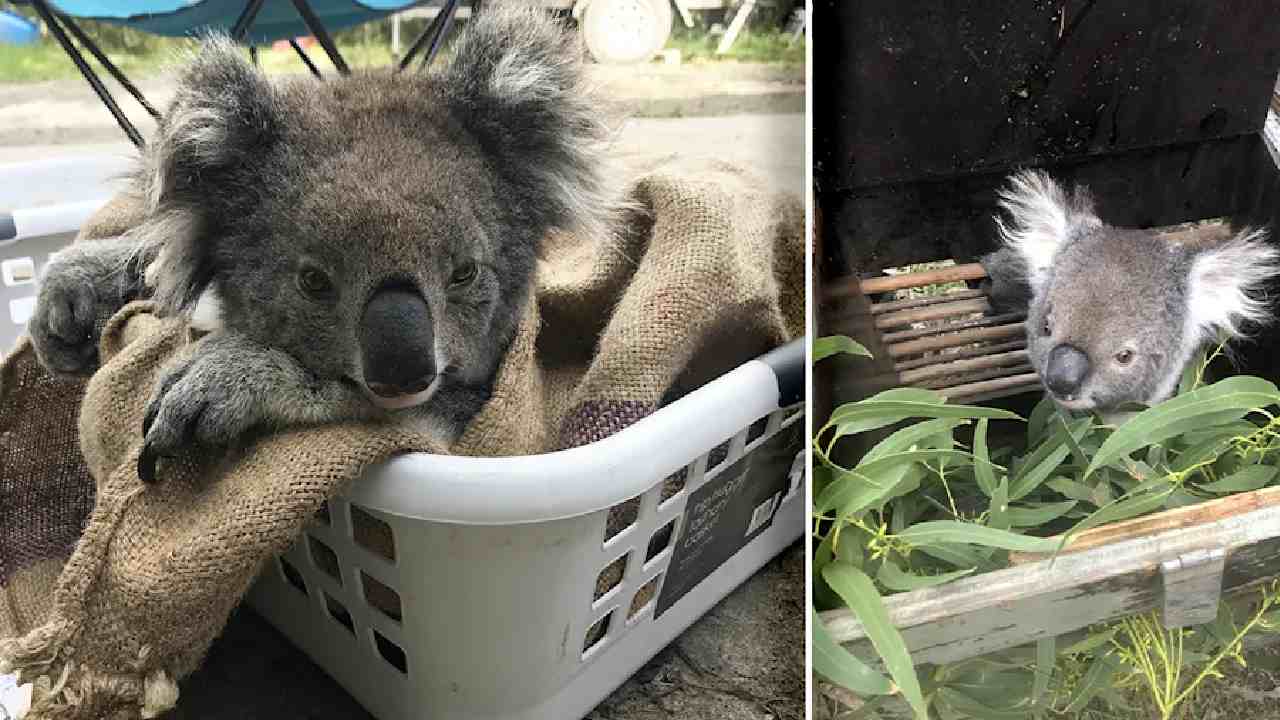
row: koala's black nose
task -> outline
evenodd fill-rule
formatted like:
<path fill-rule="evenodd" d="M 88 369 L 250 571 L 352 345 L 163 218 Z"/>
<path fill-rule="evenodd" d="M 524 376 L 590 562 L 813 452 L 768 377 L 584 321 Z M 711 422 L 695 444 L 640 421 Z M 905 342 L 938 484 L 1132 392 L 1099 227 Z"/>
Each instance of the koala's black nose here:
<path fill-rule="evenodd" d="M 1091 368 L 1091 364 L 1087 354 L 1072 345 L 1062 344 L 1053 348 L 1049 353 L 1043 377 L 1046 386 L 1056 395 L 1068 397 L 1076 394 Z"/>
<path fill-rule="evenodd" d="M 389 287 L 378 291 L 365 308 L 359 330 L 364 377 L 369 390 L 382 397 L 396 397 L 424 391 L 436 376 L 432 317 L 427 303 L 417 291 L 403 287 Z"/>

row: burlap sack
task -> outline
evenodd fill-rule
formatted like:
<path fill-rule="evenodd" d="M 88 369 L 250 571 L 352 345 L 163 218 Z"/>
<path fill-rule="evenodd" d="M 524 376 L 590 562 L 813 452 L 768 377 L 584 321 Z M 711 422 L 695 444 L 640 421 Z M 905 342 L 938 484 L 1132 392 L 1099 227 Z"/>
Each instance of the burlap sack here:
<path fill-rule="evenodd" d="M 50 605 L 48 587 L 81 526 L 90 494 L 72 437 L 79 385 L 45 377 L 24 343 L 0 368 L 0 429 L 9 434 L 0 453 L 0 502 L 23 499 L 16 513 L 0 504 L 0 638 L 0 669 L 37 684 L 32 718 L 131 718 L 155 716 L 175 704 L 176 679 L 194 670 L 266 559 L 286 549 L 325 500 L 370 465 L 407 450 L 484 455 L 531 454 L 583 444 L 616 432 L 705 380 L 802 333 L 804 306 L 803 211 L 796 198 L 765 192 L 762 181 L 718 163 L 698 170 L 661 166 L 638 181 L 632 194 L 640 207 L 617 246 L 565 237 L 550 240 L 536 293 L 497 379 L 495 394 L 453 448 L 438 448 L 431 439 L 384 426 L 349 424 L 295 430 L 264 438 L 236 455 L 194 452 L 164 466 L 162 483 L 145 488 L 135 476 L 142 414 L 155 376 L 165 361 L 191 344 L 180 320 L 156 318 L 147 303 L 134 303 L 110 320 L 102 336 L 103 368 L 89 381 L 80 415 L 80 446 L 98 493 L 79 543 L 61 568 Z"/>

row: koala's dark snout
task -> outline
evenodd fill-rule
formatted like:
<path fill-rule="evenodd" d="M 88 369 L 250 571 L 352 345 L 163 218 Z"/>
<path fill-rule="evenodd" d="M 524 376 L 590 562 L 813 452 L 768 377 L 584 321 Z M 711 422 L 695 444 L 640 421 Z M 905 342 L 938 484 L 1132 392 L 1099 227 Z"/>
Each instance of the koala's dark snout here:
<path fill-rule="evenodd" d="M 365 383 L 370 391 L 378 396 L 387 398 L 408 395 L 425 390 L 436 377 L 433 324 L 430 309 L 421 295 L 413 289 L 402 287 L 389 287 L 378 291 L 371 299 L 365 309 L 359 326 L 359 338 Z"/>
<path fill-rule="evenodd" d="M 1048 356 L 1043 379 L 1047 387 L 1055 394 L 1061 397 L 1068 398 L 1075 395 L 1090 372 L 1091 364 L 1087 354 L 1074 346 L 1067 344 L 1060 344 L 1052 349 Z"/>

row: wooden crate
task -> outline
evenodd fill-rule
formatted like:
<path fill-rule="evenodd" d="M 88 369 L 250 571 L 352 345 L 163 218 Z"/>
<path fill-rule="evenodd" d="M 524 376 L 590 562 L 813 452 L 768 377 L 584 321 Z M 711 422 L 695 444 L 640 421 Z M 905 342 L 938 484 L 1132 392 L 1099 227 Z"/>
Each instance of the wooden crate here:
<path fill-rule="evenodd" d="M 1245 593 L 1280 574 L 1280 488 L 1269 488 L 1089 530 L 1073 540 L 1067 551 L 1056 558 L 1015 556 L 1011 567 L 935 587 L 886 597 L 890 618 L 900 630 L 917 664 L 949 663 L 1080 631 L 1093 624 L 1151 610 L 1159 610 L 1167 627 L 1182 627 L 1212 621 L 1221 598 Z M 864 278 L 825 284 L 826 313 L 844 320 L 827 324 L 828 331 L 847 331 L 870 346 L 878 354 L 876 377 L 901 377 L 906 370 L 893 357 L 892 327 L 877 327 L 877 317 L 941 306 L 988 318 L 981 290 L 966 289 L 929 304 L 904 307 L 872 302 L 865 291 L 895 285 L 898 279 L 870 281 Z M 819 614 L 830 635 L 856 655 L 874 663 L 878 659 L 855 616 L 846 609 Z M 1260 212 L 1263 218 L 1276 211 L 1275 179 L 1280 176 L 1280 119 L 1271 114 L 1257 140 L 1266 147 L 1271 172 L 1257 192 L 1269 206 Z M 1243 350 L 1245 371 L 1277 379 L 1275 334 Z M 848 379 L 836 395 L 839 402 L 866 396 L 875 384 Z M 1195 224 L 1154 230 L 1166 233 L 1221 233 L 1222 224 Z M 949 279 L 979 280 L 979 269 L 964 265 L 947 270 Z M 974 357 L 991 357 L 997 353 L 990 345 Z"/>

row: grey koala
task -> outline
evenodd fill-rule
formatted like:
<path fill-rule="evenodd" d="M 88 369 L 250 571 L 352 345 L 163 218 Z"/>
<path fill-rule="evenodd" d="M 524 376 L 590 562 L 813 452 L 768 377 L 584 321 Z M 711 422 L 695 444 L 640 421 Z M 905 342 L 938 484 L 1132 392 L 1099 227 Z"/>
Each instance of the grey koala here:
<path fill-rule="evenodd" d="M 1092 199 L 1083 187 L 1065 191 L 1043 172 L 1025 171 L 1015 174 L 999 197 L 1005 216 L 995 221 L 1005 247 L 982 260 L 990 275 L 992 301 L 999 306 L 1027 303 L 1027 343 L 1029 360 L 1057 405 L 1068 410 L 1097 411 L 1107 420 L 1122 419 L 1127 405 L 1153 405 L 1172 396 L 1187 364 L 1202 345 L 1241 336 L 1248 325 L 1267 322 L 1271 313 L 1263 297 L 1267 282 L 1280 273 L 1280 252 L 1267 244 L 1265 231 L 1251 230 L 1228 234 L 1194 246 L 1175 243 L 1151 231 L 1113 227 L 1097 218 Z"/>
<path fill-rule="evenodd" d="M 89 373 L 97 366 L 95 321 L 136 297 L 151 296 L 167 314 L 186 316 L 204 334 L 190 355 L 165 367 L 145 413 L 139 476 L 152 482 L 157 460 L 187 445 L 228 446 L 250 431 L 351 419 L 380 419 L 408 423 L 450 441 L 489 397 L 497 368 L 517 329 L 530 289 L 542 238 L 553 228 L 608 240 L 620 206 L 599 152 L 610 131 L 600 106 L 585 89 L 580 48 L 548 15 L 526 4 L 493 3 L 461 32 L 448 65 L 429 74 L 368 72 L 345 77 L 271 84 L 227 38 L 210 38 L 184 68 L 174 100 L 140 161 L 131 191 L 146 202 L 146 220 L 122 238 L 76 244 L 54 257 L 43 278 L 29 332 L 43 365 L 59 373 Z"/>

